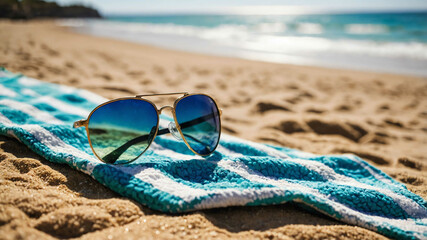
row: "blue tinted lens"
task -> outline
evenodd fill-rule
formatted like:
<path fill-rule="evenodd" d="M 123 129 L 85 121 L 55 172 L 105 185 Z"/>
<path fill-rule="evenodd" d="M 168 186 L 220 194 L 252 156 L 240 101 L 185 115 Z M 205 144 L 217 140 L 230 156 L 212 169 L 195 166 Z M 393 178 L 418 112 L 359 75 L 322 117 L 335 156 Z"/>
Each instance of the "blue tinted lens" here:
<path fill-rule="evenodd" d="M 198 154 L 205 155 L 212 153 L 218 144 L 220 135 L 220 120 L 219 111 L 213 99 L 205 95 L 191 95 L 182 99 L 176 104 L 175 109 L 177 122 L 180 126 L 185 139 L 192 149 Z"/>
<path fill-rule="evenodd" d="M 119 164 L 129 162 L 134 160 L 145 151 L 152 141 L 157 129 L 158 119 L 157 111 L 153 105 L 147 101 L 135 99 L 124 99 L 108 103 L 100 107 L 93 112 L 89 119 L 88 129 L 90 142 L 95 153 L 105 162 Z"/>

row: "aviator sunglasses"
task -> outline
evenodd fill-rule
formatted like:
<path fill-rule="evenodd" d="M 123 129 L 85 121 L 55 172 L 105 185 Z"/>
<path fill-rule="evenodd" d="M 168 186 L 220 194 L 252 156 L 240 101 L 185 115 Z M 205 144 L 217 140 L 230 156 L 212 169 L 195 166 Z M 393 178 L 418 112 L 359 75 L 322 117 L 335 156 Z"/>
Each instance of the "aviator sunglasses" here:
<path fill-rule="evenodd" d="M 208 156 L 215 150 L 219 142 L 221 130 L 221 122 L 220 118 L 221 112 L 214 99 L 207 95 L 203 94 L 191 94 L 184 92 L 176 93 L 148 94 L 116 99 L 109 101 L 98 106 L 91 112 L 86 120 L 79 120 L 74 123 L 74 128 L 85 127 L 89 143 L 93 152 L 97 158 L 106 163 L 113 164 L 122 164 L 132 162 L 142 155 L 149 147 L 157 135 L 161 135 L 170 133 L 179 140 L 183 140 L 189 149 L 196 154 L 202 156 Z M 154 103 L 144 98 L 150 96 L 159 96 L 162 95 L 184 95 L 176 99 L 173 106 L 164 106 L 158 109 Z M 159 129 L 159 116 L 164 109 L 170 109 L 173 115 L 174 122 L 169 122 L 168 128 Z"/>

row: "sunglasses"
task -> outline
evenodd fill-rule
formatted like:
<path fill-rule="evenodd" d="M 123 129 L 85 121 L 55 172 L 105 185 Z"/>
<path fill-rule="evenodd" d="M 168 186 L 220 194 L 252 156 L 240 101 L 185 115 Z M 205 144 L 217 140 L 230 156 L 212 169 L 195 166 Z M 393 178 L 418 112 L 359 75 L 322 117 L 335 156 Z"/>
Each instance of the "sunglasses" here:
<path fill-rule="evenodd" d="M 191 94 L 184 92 L 177 93 L 149 94 L 111 100 L 98 106 L 91 112 L 86 120 L 79 120 L 74 123 L 74 128 L 85 127 L 89 143 L 93 152 L 97 158 L 106 163 L 113 164 L 122 164 L 132 162 L 142 155 L 149 147 L 157 135 L 161 135 L 170 133 L 178 140 L 182 139 L 190 150 L 196 154 L 202 156 L 207 156 L 214 152 L 219 142 L 221 131 L 221 123 L 220 116 L 222 111 L 218 107 L 214 99 L 207 95 L 203 94 Z M 167 95 L 184 95 L 176 100 L 173 106 L 164 106 L 158 109 L 154 103 L 144 98 L 150 96 L 164 96 Z M 159 116 L 164 109 L 169 109 L 172 111 L 174 122 L 169 122 L 168 128 L 159 129 Z"/>

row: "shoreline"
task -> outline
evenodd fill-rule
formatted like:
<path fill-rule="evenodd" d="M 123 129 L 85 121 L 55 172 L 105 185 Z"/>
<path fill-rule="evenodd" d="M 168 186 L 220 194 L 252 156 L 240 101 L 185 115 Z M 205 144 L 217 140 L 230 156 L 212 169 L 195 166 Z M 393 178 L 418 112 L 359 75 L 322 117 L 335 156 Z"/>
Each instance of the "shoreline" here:
<path fill-rule="evenodd" d="M 45 25 L 58 30 L 66 32 L 73 35 L 78 35 L 103 41 L 108 41 L 112 43 L 126 44 L 138 47 L 166 53 L 181 55 L 191 58 L 192 56 L 207 59 L 211 58 L 211 61 L 215 61 L 215 59 L 224 60 L 228 62 L 238 61 L 259 64 L 282 66 L 295 69 L 296 70 L 301 70 L 305 69 L 319 71 L 342 71 L 343 73 L 369 75 L 373 76 L 404 77 L 415 79 L 427 80 L 427 76 L 411 74 L 384 72 L 371 70 L 339 68 L 340 67 L 297 64 L 252 59 L 235 56 L 216 55 L 200 52 L 183 50 L 170 48 L 129 40 L 125 40 L 112 37 L 99 36 L 93 34 L 76 31 L 73 27 L 67 26 L 61 26 L 58 22 L 59 20 L 46 19 L 28 20 L 7 20 L 1 19 L 0 24 L 23 24 L 27 23 L 39 25 Z M 66 18 L 61 20 L 67 20 Z"/>
<path fill-rule="evenodd" d="M 204 27 L 196 25 L 154 24 L 135 21 L 119 16 L 104 20 L 58 20 L 59 25 L 70 27 L 73 31 L 95 36 L 104 37 L 154 46 L 170 50 L 179 50 L 194 53 L 199 53 L 213 56 L 236 57 L 242 59 L 261 61 L 270 63 L 291 64 L 301 66 L 316 66 L 330 68 L 342 69 L 427 77 L 427 71 L 421 67 L 427 63 L 422 53 L 427 49 L 427 45 L 421 42 L 380 41 L 345 38 L 331 38 L 321 35 L 292 35 L 288 36 L 253 32 L 251 28 L 238 25 L 222 25 L 215 27 Z M 160 22 L 162 18 L 151 17 Z M 151 18 L 142 16 L 143 19 L 150 20 Z"/>
<path fill-rule="evenodd" d="M 253 141 L 295 148 L 317 154 L 333 154 L 354 153 L 406 185 L 408 189 L 426 199 L 427 195 L 427 148 L 427 85 L 426 78 L 400 75 L 261 62 L 168 50 L 140 44 L 76 33 L 47 21 L 13 22 L 0 20 L 0 65 L 13 72 L 18 72 L 45 81 L 86 89 L 110 99 L 144 93 L 189 91 L 206 93 L 213 96 L 223 110 L 223 129 L 225 133 Z M 7 213 L 5 223 L 0 229 L 1 236 L 46 239 L 76 237 L 80 239 L 103 238 L 177 237 L 182 239 L 199 238 L 323 238 L 335 238 L 386 239 L 375 232 L 341 223 L 317 213 L 309 212 L 292 203 L 273 206 L 220 208 L 175 215 L 162 214 L 119 196 L 89 177 L 62 165 L 51 163 L 35 154 L 13 139 L 0 137 L 0 200 L 0 207 Z M 157 106 L 170 104 L 171 98 L 154 99 Z"/>

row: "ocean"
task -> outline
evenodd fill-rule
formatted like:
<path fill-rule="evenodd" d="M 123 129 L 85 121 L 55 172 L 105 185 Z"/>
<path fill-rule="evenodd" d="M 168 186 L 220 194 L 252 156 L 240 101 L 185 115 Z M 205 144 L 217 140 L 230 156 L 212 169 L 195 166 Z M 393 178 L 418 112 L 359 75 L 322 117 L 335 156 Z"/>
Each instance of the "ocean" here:
<path fill-rule="evenodd" d="M 78 32 L 142 43 L 171 49 L 271 62 L 318 66 L 423 76 L 427 76 L 427 12 L 405 12 L 403 13 L 365 13 L 331 14 L 275 15 L 270 16 L 256 15 L 214 15 L 198 14 L 186 15 L 182 14 L 170 15 L 107 15 L 105 19 L 99 20 L 62 20 L 59 24 L 72 27 Z"/>

